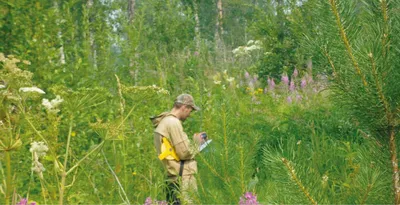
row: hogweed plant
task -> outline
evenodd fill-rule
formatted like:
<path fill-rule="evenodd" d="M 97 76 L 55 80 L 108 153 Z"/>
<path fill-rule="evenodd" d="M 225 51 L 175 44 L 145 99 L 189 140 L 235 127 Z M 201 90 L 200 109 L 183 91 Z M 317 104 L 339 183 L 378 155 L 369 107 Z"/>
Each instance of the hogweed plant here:
<path fill-rule="evenodd" d="M 4 155 L 4 159 L 6 169 L 5 186 L 5 204 L 8 205 L 12 197 L 13 190 L 15 189 L 14 183 L 12 179 L 13 172 L 12 163 L 12 154 L 16 152 L 21 147 L 23 143 L 21 132 L 21 122 L 25 113 L 30 112 L 30 109 L 26 105 L 28 101 L 37 99 L 46 92 L 32 84 L 32 73 L 19 68 L 21 61 L 10 54 L 6 57 L 3 53 L 0 53 L 0 62 L 2 69 L 0 69 L 0 82 L 1 86 L 0 93 L 0 150 Z M 24 64 L 29 65 L 29 61 L 22 61 L 22 65 Z"/>

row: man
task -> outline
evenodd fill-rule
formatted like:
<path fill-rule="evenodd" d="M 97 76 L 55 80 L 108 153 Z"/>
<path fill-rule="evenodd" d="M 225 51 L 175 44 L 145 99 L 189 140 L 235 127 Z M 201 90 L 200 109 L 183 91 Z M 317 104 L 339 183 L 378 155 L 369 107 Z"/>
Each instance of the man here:
<path fill-rule="evenodd" d="M 167 202 L 173 204 L 192 203 L 188 194 L 190 192 L 197 191 L 197 184 L 194 176 L 197 172 L 197 163 L 194 158 L 195 154 L 198 153 L 198 145 L 202 144 L 205 140 L 200 136 L 204 133 L 195 133 L 192 140 L 196 143 L 191 143 L 188 138 L 187 134 L 183 131 L 182 122 L 186 120 L 190 115 L 192 111 L 201 110 L 194 104 L 194 100 L 192 96 L 188 94 L 181 94 L 176 99 L 173 107 L 170 112 L 165 112 L 151 119 L 155 128 L 154 135 L 154 144 L 160 159 L 167 171 Z"/>

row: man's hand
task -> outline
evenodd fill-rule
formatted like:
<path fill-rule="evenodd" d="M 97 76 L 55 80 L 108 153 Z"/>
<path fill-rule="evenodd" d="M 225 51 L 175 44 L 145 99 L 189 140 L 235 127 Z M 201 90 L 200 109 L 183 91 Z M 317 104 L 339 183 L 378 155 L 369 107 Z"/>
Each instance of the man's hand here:
<path fill-rule="evenodd" d="M 206 142 L 207 138 L 203 138 L 202 135 L 203 134 L 205 134 L 205 132 L 200 132 L 202 133 L 195 133 L 193 137 L 194 142 L 195 142 L 199 145 L 201 145 Z"/>

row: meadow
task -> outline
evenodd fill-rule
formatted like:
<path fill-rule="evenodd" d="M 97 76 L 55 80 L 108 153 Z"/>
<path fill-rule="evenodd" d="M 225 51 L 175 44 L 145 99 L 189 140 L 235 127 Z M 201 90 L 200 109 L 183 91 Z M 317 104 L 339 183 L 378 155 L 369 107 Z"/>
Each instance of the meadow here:
<path fill-rule="evenodd" d="M 399 37 L 393 35 L 400 27 L 399 3 L 394 1 L 375 3 L 361 1 L 353 2 L 329 0 L 323 3 L 316 1 L 255 1 L 251 4 L 244 1 L 232 1 L 221 5 L 203 1 L 184 1 L 172 0 L 164 4 L 155 0 L 131 2 L 116 1 L 84 2 L 70 0 L 64 2 L 24 1 L 1 3 L 1 34 L 6 40 L 2 40 L 0 50 L 0 204 L 165 204 L 165 172 L 157 156 L 153 143 L 153 128 L 150 117 L 171 109 L 175 98 L 182 93 L 190 93 L 201 110 L 193 113 L 182 125 L 189 136 L 204 130 L 212 141 L 197 157 L 199 172 L 197 176 L 198 192 L 191 194 L 195 204 L 378 204 L 400 203 L 397 155 L 400 115 L 399 98 Z M 124 14 L 116 9 L 123 6 L 135 9 L 134 17 L 130 10 Z M 225 13 L 223 17 L 214 7 L 223 7 Z M 215 9 L 210 15 L 206 15 L 208 7 Z M 318 20 L 309 19 L 311 15 L 318 16 Z"/>

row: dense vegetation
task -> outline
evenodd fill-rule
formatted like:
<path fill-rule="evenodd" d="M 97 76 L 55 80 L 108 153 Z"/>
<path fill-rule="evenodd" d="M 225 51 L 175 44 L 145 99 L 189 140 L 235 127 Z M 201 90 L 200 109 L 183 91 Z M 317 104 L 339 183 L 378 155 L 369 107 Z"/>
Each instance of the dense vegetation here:
<path fill-rule="evenodd" d="M 198 157 L 198 193 L 192 193 L 196 204 L 245 204 L 246 197 L 252 198 L 251 202 L 288 204 L 301 203 L 369 204 L 400 203 L 400 190 L 397 153 L 400 117 L 400 59 L 400 37 L 396 35 L 400 28 L 400 1 L 326 0 L 232 0 L 228 1 L 186 0 L 99 0 L 56 0 L 52 1 L 9 0 L 0 2 L 0 204 L 15 204 L 25 199 L 43 204 L 147 204 L 165 200 L 165 176 L 153 145 L 153 129 L 149 117 L 170 109 L 174 99 L 179 93 L 191 93 L 202 110 L 183 123 L 188 135 L 205 130 L 213 141 Z"/>

